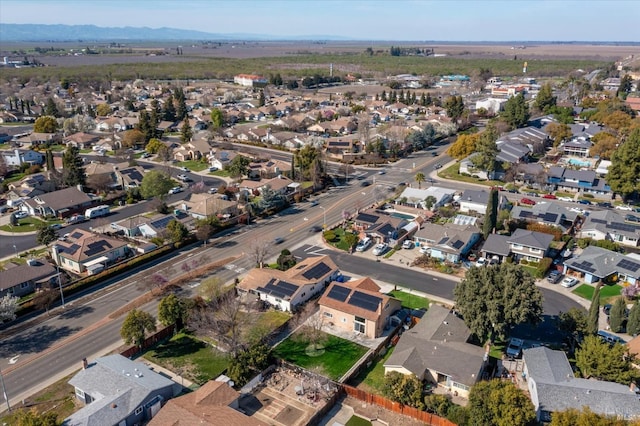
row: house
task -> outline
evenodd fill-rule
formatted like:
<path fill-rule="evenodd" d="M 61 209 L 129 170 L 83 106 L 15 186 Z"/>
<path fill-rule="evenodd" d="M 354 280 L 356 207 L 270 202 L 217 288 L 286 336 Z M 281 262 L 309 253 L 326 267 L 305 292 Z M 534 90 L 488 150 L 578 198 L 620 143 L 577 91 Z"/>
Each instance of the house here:
<path fill-rule="evenodd" d="M 340 274 L 338 267 L 328 256 L 320 256 L 306 258 L 286 271 L 282 271 L 268 268 L 253 268 L 237 286 L 239 293 L 256 295 L 258 299 L 266 302 L 283 311 L 293 311 L 298 307 L 317 294 L 323 291 L 326 285 L 337 278 Z"/>
<path fill-rule="evenodd" d="M 157 237 L 163 237 L 168 233 L 167 226 L 174 220 L 181 222 L 185 225 L 189 218 L 185 213 L 178 214 L 155 214 L 150 217 L 144 216 L 140 216 L 130 217 L 109 225 L 117 231 L 122 231 L 126 236 L 133 237 L 140 236 L 144 238 L 151 239 Z"/>
<path fill-rule="evenodd" d="M 195 219 L 204 219 L 208 217 L 216 216 L 220 219 L 225 219 L 237 216 L 239 212 L 238 206 L 238 202 L 234 200 L 228 200 L 224 198 L 219 194 L 192 193 L 184 200 L 179 203 L 179 208 Z"/>
<path fill-rule="evenodd" d="M 440 207 L 452 201 L 455 191 L 451 189 L 432 186 L 424 189 L 414 188 L 405 188 L 397 199 L 397 201 L 401 200 L 403 204 L 409 204 L 417 208 L 421 208 L 427 210 L 433 210 L 438 207 Z M 433 197 L 434 200 L 430 209 L 428 209 L 426 201 L 428 197 Z"/>
<path fill-rule="evenodd" d="M 564 268 L 563 273 L 580 276 L 586 283 L 593 283 L 606 280 L 616 276 L 618 281 L 622 283 L 626 282 L 637 287 L 640 283 L 640 259 L 634 253 L 626 255 L 595 246 L 587 246 L 580 255 L 564 261 Z"/>
<path fill-rule="evenodd" d="M 65 241 L 58 241 L 52 247 L 52 257 L 58 266 L 66 270 L 79 274 L 86 273 L 89 275 L 99 272 L 106 266 L 126 257 L 129 251 L 126 243 L 112 238 L 97 234 L 92 233 L 81 229 L 75 229 Z"/>
<path fill-rule="evenodd" d="M 187 142 L 181 145 L 176 149 L 174 150 L 173 155 L 175 160 L 179 161 L 198 160 L 209 155 L 211 150 L 211 147 L 207 141 L 202 139 L 196 139 Z"/>
<path fill-rule="evenodd" d="M 370 278 L 367 277 L 344 283 L 332 282 L 318 301 L 319 309 L 318 315 L 323 318 L 323 322 L 329 322 L 330 326 L 348 333 L 354 332 L 362 334 L 368 338 L 373 339 L 380 337 L 391 324 L 391 318 L 395 312 L 401 309 L 401 301 L 380 292 L 380 287 Z"/>
<path fill-rule="evenodd" d="M 82 211 L 93 204 L 95 200 L 74 186 L 60 190 L 35 196 L 32 198 L 24 201 L 21 209 L 28 212 L 31 215 L 35 215 L 45 217 L 65 217 L 69 216 L 74 212 Z"/>
<path fill-rule="evenodd" d="M 41 288 L 47 288 L 56 283 L 56 269 L 44 260 L 40 259 L 29 259 L 27 264 L 9 267 L 4 270 L 0 271 L 0 297 L 4 297 L 8 294 L 15 297 L 21 297 L 34 291 Z"/>
<path fill-rule="evenodd" d="M 83 368 L 70 379 L 68 383 L 75 388 L 75 397 L 85 406 L 64 420 L 64 426 L 119 425 L 117 426 L 131 426 L 144 423 L 152 418 L 158 411 L 164 402 L 178 395 L 181 390 L 181 386 L 164 376 L 153 371 L 143 363 L 133 361 L 120 355 L 109 355 L 97 359 L 92 363 L 83 362 Z"/>
<path fill-rule="evenodd" d="M 518 262 L 524 259 L 530 262 L 540 262 L 548 253 L 550 244 L 553 240 L 553 235 L 540 232 L 521 229 L 516 229 L 512 235 L 507 238 L 507 244 L 509 245 L 514 261 Z"/>
<path fill-rule="evenodd" d="M 556 189 L 564 191 L 590 193 L 596 195 L 611 194 L 611 189 L 604 179 L 600 178 L 594 170 L 574 170 L 559 166 L 551 166 L 548 171 L 548 183 L 555 186 Z"/>
<path fill-rule="evenodd" d="M 63 143 L 68 146 L 72 146 L 81 149 L 87 149 L 100 140 L 100 136 L 82 132 L 78 132 L 67 136 L 63 139 Z"/>
<path fill-rule="evenodd" d="M 126 190 L 126 189 L 137 188 L 141 187 L 141 184 L 144 177 L 145 170 L 140 166 L 132 166 L 130 167 L 126 167 L 122 169 L 116 169 L 114 175 L 115 173 L 116 186 Z"/>
<path fill-rule="evenodd" d="M 8 185 L 9 192 L 5 196 L 9 205 L 13 205 L 12 200 L 17 202 L 17 204 L 21 204 L 26 199 L 48 192 L 55 191 L 55 182 L 51 181 L 42 173 L 39 173 L 26 176 L 19 181 L 10 183 Z"/>
<path fill-rule="evenodd" d="M 549 226 L 553 226 L 558 228 L 565 232 L 570 229 L 578 216 L 577 212 L 571 210 L 557 203 L 551 202 L 545 202 L 543 203 L 538 203 L 530 207 L 519 206 L 514 206 L 511 211 L 511 217 L 515 220 L 520 220 L 532 223 L 536 223 Z"/>
<path fill-rule="evenodd" d="M 47 144 L 52 143 L 59 139 L 59 135 L 52 133 L 42 133 L 34 132 L 32 133 L 15 139 L 18 144 L 26 148 L 34 147 Z"/>
<path fill-rule="evenodd" d="M 409 223 L 406 219 L 388 215 L 383 213 L 379 213 L 373 209 L 369 209 L 358 213 L 354 219 L 353 228 L 363 236 L 370 236 L 378 240 L 392 243 L 403 235 L 401 231 Z"/>
<path fill-rule="evenodd" d="M 211 167 L 215 167 L 221 170 L 235 158 L 239 154 L 233 151 L 217 151 L 210 155 L 208 159 Z"/>
<path fill-rule="evenodd" d="M 265 86 L 269 82 L 266 78 L 258 75 L 246 74 L 239 74 L 234 77 L 234 83 L 242 86 L 249 87 Z"/>
<path fill-rule="evenodd" d="M 529 394 L 535 409 L 538 421 L 550 422 L 552 413 L 574 409 L 579 411 L 586 406 L 593 412 L 597 414 L 628 420 L 640 417 L 640 404 L 638 395 L 627 386 L 612 382 L 580 378 L 576 378 L 564 352 L 542 346 L 523 350 L 524 365 L 523 376 L 527 378 L 527 383 Z"/>
<path fill-rule="evenodd" d="M 495 115 L 504 109 L 504 105 L 508 99 L 500 98 L 488 98 L 486 99 L 478 100 L 475 105 L 476 111 L 481 109 L 485 109 L 489 113 Z"/>
<path fill-rule="evenodd" d="M 432 223 L 424 223 L 421 229 L 417 230 L 412 239 L 422 247 L 430 247 L 429 256 L 438 259 L 456 263 L 460 262 L 470 252 L 472 248 L 480 239 L 482 233 L 480 229 L 474 226 L 458 225 L 451 223 L 447 223 L 443 225 Z"/>
<path fill-rule="evenodd" d="M 249 164 L 247 174 L 250 179 L 273 178 L 291 171 L 291 163 L 285 161 L 272 159 L 265 161 L 257 161 Z"/>
<path fill-rule="evenodd" d="M 187 426 L 191 425 L 214 426 L 222 424 L 226 426 L 266 426 L 267 424 L 240 411 L 238 402 L 241 395 L 226 383 L 221 381 L 209 381 L 196 390 L 169 400 L 151 420 L 147 426 Z"/>
<path fill-rule="evenodd" d="M 466 189 L 462 194 L 458 200 L 460 212 L 464 213 L 475 212 L 483 215 L 486 213 L 487 205 L 489 198 L 489 192 L 482 190 L 476 190 Z M 498 210 L 504 209 L 508 202 L 507 198 L 503 196 L 499 196 Z"/>
<path fill-rule="evenodd" d="M 394 351 L 384 364 L 385 374 L 395 371 L 407 375 L 414 374 L 418 379 L 428 381 L 466 398 L 470 389 L 481 377 L 488 355 L 483 348 L 468 343 L 472 333 L 461 318 L 447 308 L 432 303 L 423 317 L 414 327 L 403 333 L 398 342 Z"/>
<path fill-rule="evenodd" d="M 590 238 L 594 240 L 609 240 L 626 246 L 635 247 L 639 246 L 640 240 L 640 226 L 633 225 L 625 221 L 623 216 L 611 210 L 600 210 L 591 212 L 589 216 L 587 216 L 578 233 L 578 238 Z"/>
<path fill-rule="evenodd" d="M 44 156 L 42 153 L 32 150 L 22 150 L 16 149 L 12 152 L 3 152 L 2 155 L 4 159 L 5 163 L 8 167 L 14 166 L 15 167 L 19 167 L 23 164 L 36 165 L 42 165 L 44 162 Z"/>
<path fill-rule="evenodd" d="M 566 156 L 583 157 L 589 157 L 589 151 L 592 146 L 592 142 L 584 137 L 576 137 L 568 141 L 561 144 L 558 149 L 562 154 Z"/>

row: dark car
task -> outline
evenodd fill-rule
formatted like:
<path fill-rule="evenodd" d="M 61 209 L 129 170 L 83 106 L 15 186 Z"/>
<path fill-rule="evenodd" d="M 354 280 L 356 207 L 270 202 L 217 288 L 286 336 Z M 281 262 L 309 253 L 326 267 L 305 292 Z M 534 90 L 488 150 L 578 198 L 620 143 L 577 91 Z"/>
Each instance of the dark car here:
<path fill-rule="evenodd" d="M 591 202 L 587 200 L 581 199 L 582 200 L 578 200 L 577 203 L 585 205 L 591 205 Z"/>
<path fill-rule="evenodd" d="M 611 203 L 607 202 L 599 202 L 597 205 L 600 207 L 607 208 L 611 208 L 613 207 Z"/>
<path fill-rule="evenodd" d="M 625 221 L 637 223 L 640 223 L 640 217 L 634 215 L 628 214 L 625 217 Z"/>
<path fill-rule="evenodd" d="M 277 245 L 278 244 L 280 244 L 284 242 L 284 238 L 282 237 L 276 237 L 273 242 Z"/>
<path fill-rule="evenodd" d="M 561 279 L 562 275 L 559 271 L 555 270 L 552 270 L 547 277 L 547 281 L 550 283 L 555 284 Z"/>
<path fill-rule="evenodd" d="M 322 227 L 318 225 L 314 225 L 308 230 L 311 232 L 318 232 L 322 231 Z"/>
<path fill-rule="evenodd" d="M 605 304 L 602 309 L 604 314 L 608 316 L 610 313 L 612 306 L 611 304 Z"/>
<path fill-rule="evenodd" d="M 362 181 L 360 184 L 360 186 L 365 187 L 369 186 L 372 184 L 368 181 Z"/>

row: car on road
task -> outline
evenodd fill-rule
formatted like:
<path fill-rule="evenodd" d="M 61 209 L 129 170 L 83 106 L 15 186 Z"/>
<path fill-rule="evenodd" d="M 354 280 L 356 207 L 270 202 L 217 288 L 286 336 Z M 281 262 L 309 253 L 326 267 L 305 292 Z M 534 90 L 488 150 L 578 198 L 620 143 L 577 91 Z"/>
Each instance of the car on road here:
<path fill-rule="evenodd" d="M 183 182 L 190 182 L 193 180 L 187 176 L 183 174 L 179 174 L 181 175 L 177 175 L 177 179 L 178 179 Z"/>
<path fill-rule="evenodd" d="M 563 279 L 561 283 L 561 286 L 566 288 L 570 288 L 574 286 L 578 283 L 578 280 L 575 278 L 571 277 L 567 277 Z"/>
<path fill-rule="evenodd" d="M 475 266 L 478 267 L 482 267 L 487 265 L 487 259 L 483 257 L 479 257 L 475 263 Z"/>
<path fill-rule="evenodd" d="M 218 192 L 218 188 L 210 188 L 208 191 L 209 194 L 216 194 Z"/>
<path fill-rule="evenodd" d="M 634 209 L 631 206 L 627 205 L 618 205 L 614 208 L 618 210 L 628 211 L 632 211 Z"/>
<path fill-rule="evenodd" d="M 562 275 L 559 271 L 555 270 L 552 270 L 549 274 L 546 279 L 548 283 L 554 284 L 559 283 L 557 282 L 561 279 Z"/>
<path fill-rule="evenodd" d="M 319 204 L 318 200 L 314 200 L 310 202 L 310 206 L 317 206 Z"/>
<path fill-rule="evenodd" d="M 144 152 L 141 154 L 141 158 L 148 158 L 152 155 L 147 152 Z"/>
<path fill-rule="evenodd" d="M 13 214 L 16 219 L 21 219 L 25 218 L 29 216 L 28 213 L 27 213 L 23 211 L 18 211 Z"/>
<path fill-rule="evenodd" d="M 536 202 L 528 198 L 522 198 L 520 201 L 521 204 L 528 205 L 532 206 L 536 204 Z"/>
<path fill-rule="evenodd" d="M 356 179 L 359 180 L 363 180 L 367 177 L 365 176 L 367 175 L 364 174 L 356 176 Z"/>
<path fill-rule="evenodd" d="M 176 194 L 182 192 L 184 192 L 183 191 L 182 187 L 172 187 L 168 192 L 169 195 Z"/>
<path fill-rule="evenodd" d="M 322 227 L 319 225 L 314 225 L 308 230 L 311 232 L 318 232 L 322 231 Z"/>
<path fill-rule="evenodd" d="M 273 241 L 275 245 L 283 243 L 285 239 L 282 237 L 276 237 Z"/>
<path fill-rule="evenodd" d="M 613 207 L 611 203 L 607 202 L 601 202 L 597 203 L 597 205 L 598 207 L 609 208 Z"/>
<path fill-rule="evenodd" d="M 361 187 L 367 187 L 371 185 L 371 182 L 367 181 L 362 181 L 360 184 Z"/>
<path fill-rule="evenodd" d="M 589 200 L 581 199 L 577 201 L 577 203 L 585 205 L 590 205 L 592 204 Z"/>
<path fill-rule="evenodd" d="M 411 240 L 405 240 L 403 243 L 402 248 L 405 249 L 412 249 L 415 247 L 415 243 Z"/>
<path fill-rule="evenodd" d="M 551 194 L 545 194 L 541 197 L 547 199 L 552 199 L 554 200 L 558 198 L 555 195 Z"/>
<path fill-rule="evenodd" d="M 81 223 L 87 221 L 87 218 L 83 215 L 79 214 L 81 215 L 74 215 L 68 218 L 66 222 L 69 224 Z"/>
<path fill-rule="evenodd" d="M 357 244 L 356 249 L 357 252 L 363 252 L 367 250 L 372 244 L 372 239 L 368 237 L 366 237 L 363 239 Z"/>
<path fill-rule="evenodd" d="M 440 169 L 442 166 L 442 164 L 438 163 L 437 162 L 434 166 L 434 169 Z"/>
<path fill-rule="evenodd" d="M 379 172 L 378 170 L 378 175 L 382 175 L 386 174 L 386 171 L 382 170 L 380 170 Z"/>
<path fill-rule="evenodd" d="M 374 248 L 372 252 L 375 256 L 379 256 L 385 253 L 389 247 L 386 243 L 378 243 Z"/>
<path fill-rule="evenodd" d="M 57 223 L 53 224 L 52 223 L 49 227 L 54 230 L 58 230 L 62 228 L 62 225 Z"/>
<path fill-rule="evenodd" d="M 179 167 L 179 171 L 180 170 L 183 172 L 190 172 L 190 170 L 186 167 Z"/>

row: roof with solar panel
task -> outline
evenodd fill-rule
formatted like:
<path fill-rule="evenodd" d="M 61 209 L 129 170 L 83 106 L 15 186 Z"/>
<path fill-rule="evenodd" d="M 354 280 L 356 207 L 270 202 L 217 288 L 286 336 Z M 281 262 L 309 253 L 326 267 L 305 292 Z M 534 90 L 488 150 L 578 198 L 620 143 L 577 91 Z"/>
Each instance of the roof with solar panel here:
<path fill-rule="evenodd" d="M 384 307 L 394 298 L 380 292 L 380 287 L 370 278 L 366 277 L 360 279 L 344 283 L 335 282 L 331 283 L 318 302 L 320 306 L 324 306 L 349 314 L 360 316 L 373 321 L 377 320 L 384 312 L 388 314 L 392 312 L 385 312 Z"/>
<path fill-rule="evenodd" d="M 127 243 L 122 241 L 111 238 L 100 234 L 96 234 L 80 229 L 76 229 L 68 236 L 66 241 L 60 241 L 56 242 L 60 256 L 77 262 L 81 262 L 107 254 L 115 250 L 127 245 Z"/>
<path fill-rule="evenodd" d="M 630 255 L 625 255 L 595 246 L 587 246 L 580 255 L 570 259 L 565 260 L 565 265 L 570 268 L 577 271 L 590 274 L 601 279 L 615 274 L 628 276 L 636 279 L 640 278 L 640 258 Z"/>

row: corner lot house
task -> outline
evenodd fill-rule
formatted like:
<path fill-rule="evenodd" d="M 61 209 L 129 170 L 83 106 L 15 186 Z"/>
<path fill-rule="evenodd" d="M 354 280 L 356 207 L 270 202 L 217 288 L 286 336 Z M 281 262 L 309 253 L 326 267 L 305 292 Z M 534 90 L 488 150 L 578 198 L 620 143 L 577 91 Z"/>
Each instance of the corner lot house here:
<path fill-rule="evenodd" d="M 497 256 L 501 262 L 507 257 L 511 256 L 517 262 L 525 258 L 528 262 L 540 262 L 548 253 L 550 244 L 553 240 L 553 236 L 549 234 L 521 229 L 516 229 L 511 236 L 496 234 L 490 234 L 481 249 L 482 255 L 487 258 Z"/>
<path fill-rule="evenodd" d="M 595 246 L 587 246 L 579 256 L 565 260 L 564 265 L 564 273 L 578 276 L 587 283 L 595 283 L 617 274 L 618 282 L 628 282 L 629 284 L 636 285 L 640 282 L 640 256 L 633 253 L 625 255 Z"/>
<path fill-rule="evenodd" d="M 142 424 L 152 418 L 164 402 L 178 395 L 181 390 L 181 386 L 169 379 L 150 370 L 145 364 L 132 361 L 120 355 L 109 355 L 98 359 L 93 363 L 89 364 L 85 362 L 82 370 L 75 375 L 69 382 L 75 389 L 76 398 L 86 405 L 66 419 L 64 423 L 67 426 L 109 425 L 130 426 Z"/>
<path fill-rule="evenodd" d="M 91 197 L 75 187 L 68 188 L 36 196 L 25 201 L 21 209 L 28 212 L 30 215 L 64 217 L 69 215 L 73 212 L 79 212 L 91 206 L 94 202 Z"/>
<path fill-rule="evenodd" d="M 472 385 L 480 379 L 488 356 L 483 348 L 468 343 L 471 333 L 464 321 L 447 308 L 438 305 L 432 304 L 422 319 L 411 329 L 403 333 L 393 353 L 384 364 L 385 374 L 392 371 L 396 371 L 406 375 L 413 374 L 421 380 L 426 380 L 466 398 Z"/>
<path fill-rule="evenodd" d="M 256 295 L 258 299 L 265 301 L 277 308 L 286 311 L 292 311 L 323 290 L 327 284 L 339 277 L 339 269 L 328 256 L 306 258 L 286 271 L 282 271 L 268 268 L 253 268 L 237 286 L 239 293 Z"/>
<path fill-rule="evenodd" d="M 57 264 L 62 268 L 78 274 L 86 273 L 89 275 L 99 272 L 107 265 L 113 263 L 118 259 L 125 258 L 128 253 L 128 248 L 126 243 L 118 240 L 79 229 L 75 229 L 71 234 L 66 241 L 58 241 L 52 248 L 52 257 Z"/>
<path fill-rule="evenodd" d="M 622 216 L 615 212 L 607 210 L 593 212 L 587 217 L 578 234 L 579 238 L 591 238 L 595 240 L 607 240 L 628 246 L 637 247 L 640 243 L 640 227 L 626 222 Z"/>
<path fill-rule="evenodd" d="M 458 200 L 460 206 L 459 210 L 462 213 L 476 212 L 483 215 L 486 213 L 487 205 L 489 198 L 489 192 L 482 190 L 475 190 L 467 189 L 462 194 Z M 507 201 L 506 197 L 499 195 L 498 211 L 499 210 L 503 209 Z"/>
<path fill-rule="evenodd" d="M 380 287 L 371 279 L 366 277 L 353 281 L 344 283 L 332 282 L 318 302 L 320 308 L 319 313 L 323 318 L 324 323 L 348 333 L 354 332 L 363 334 L 368 338 L 373 339 L 381 336 L 391 324 L 391 316 L 401 308 L 401 302 L 393 297 L 380 293 Z"/>
<path fill-rule="evenodd" d="M 52 284 L 56 283 L 56 269 L 48 263 L 43 260 L 37 260 L 29 260 L 27 264 L 13 267 L 0 271 L 0 298 L 8 294 L 15 297 L 21 297 L 34 291 L 39 288 L 49 288 Z"/>
<path fill-rule="evenodd" d="M 523 350 L 524 370 L 531 399 L 535 407 L 538 420 L 547 422 L 551 420 L 551 413 L 571 409 L 581 410 L 583 406 L 588 406 L 595 413 L 629 420 L 640 417 L 640 402 L 637 394 L 631 391 L 630 387 L 618 383 L 595 380 L 576 378 L 564 352 L 550 349 L 546 347 L 538 347 Z"/>

